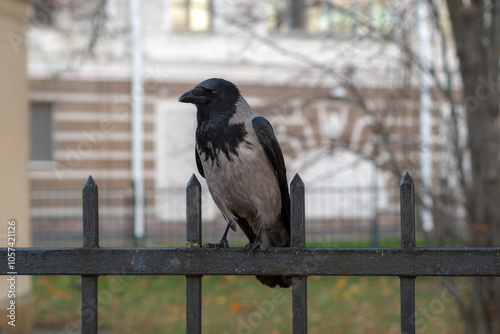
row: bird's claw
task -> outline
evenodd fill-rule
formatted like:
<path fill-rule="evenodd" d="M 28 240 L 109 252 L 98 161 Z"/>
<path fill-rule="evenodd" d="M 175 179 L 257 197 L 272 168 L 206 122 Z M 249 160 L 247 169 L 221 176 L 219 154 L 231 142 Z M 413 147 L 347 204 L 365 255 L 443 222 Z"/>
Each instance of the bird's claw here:
<path fill-rule="evenodd" d="M 218 243 L 212 244 L 214 243 L 208 243 L 203 245 L 203 247 L 208 248 L 212 248 L 216 249 L 216 250 L 221 248 L 226 249 L 224 248 L 229 248 L 229 245 L 227 239 L 220 239 Z"/>
<path fill-rule="evenodd" d="M 262 241 L 263 240 L 256 240 L 255 242 L 247 244 L 244 249 L 246 251 L 248 251 L 248 253 L 247 257 L 249 258 L 253 253 L 256 249 L 261 249 L 264 253 L 266 250 L 266 249 Z"/>

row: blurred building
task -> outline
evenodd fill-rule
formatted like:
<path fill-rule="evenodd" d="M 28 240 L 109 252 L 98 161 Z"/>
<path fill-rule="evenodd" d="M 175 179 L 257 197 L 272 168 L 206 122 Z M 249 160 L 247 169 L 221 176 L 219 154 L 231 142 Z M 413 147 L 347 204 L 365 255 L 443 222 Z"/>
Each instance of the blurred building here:
<path fill-rule="evenodd" d="M 142 2 L 142 41 L 144 60 L 144 174 L 147 193 L 147 216 L 156 222 L 183 221 L 183 197 L 177 194 L 195 171 L 194 150 L 195 107 L 177 102 L 178 96 L 203 80 L 212 77 L 221 77 L 236 83 L 252 107 L 270 120 L 285 153 L 290 179 L 296 172 L 300 173 L 309 189 L 370 187 L 384 191 L 355 198 L 344 194 L 342 203 L 332 203 L 318 191 L 308 203 L 310 217 L 321 222 L 330 219 L 363 220 L 369 225 L 374 216 L 397 213 L 398 201 L 389 192 L 398 190 L 398 183 L 388 171 L 394 171 L 394 161 L 405 161 L 404 168 L 418 175 L 418 89 L 415 75 L 398 45 L 386 37 L 399 34 L 402 42 L 414 43 L 413 22 L 398 22 L 396 13 L 403 2 L 380 0 L 314 2 L 300 1 L 158 0 Z M 95 178 L 101 190 L 111 192 L 100 212 L 111 217 L 131 216 L 132 174 L 130 92 L 131 88 L 130 29 L 130 12 L 127 0 L 89 0 L 83 1 L 39 0 L 32 6 L 29 63 L 31 114 L 31 148 L 30 181 L 33 196 L 32 214 L 38 227 L 47 229 L 55 214 L 63 218 L 67 228 L 68 216 L 75 217 L 74 230 L 78 231 L 81 211 L 79 190 L 90 173 Z M 216 209 L 208 204 L 203 217 L 208 220 L 220 219 Z M 49 198 L 45 190 L 60 190 L 59 198 Z M 437 122 L 432 129 L 438 141 L 441 130 Z M 124 226 L 131 223 L 119 221 Z"/>

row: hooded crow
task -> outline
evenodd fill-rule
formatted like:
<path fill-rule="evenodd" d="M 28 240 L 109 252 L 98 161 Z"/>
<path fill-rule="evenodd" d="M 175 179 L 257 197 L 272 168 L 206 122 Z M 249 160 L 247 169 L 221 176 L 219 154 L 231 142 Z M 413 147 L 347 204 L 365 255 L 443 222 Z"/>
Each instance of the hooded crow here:
<path fill-rule="evenodd" d="M 252 110 L 235 85 L 223 79 L 213 78 L 202 82 L 179 98 L 180 102 L 196 104 L 197 110 L 196 146 L 195 155 L 198 171 L 205 178 L 212 197 L 227 222 L 223 236 L 217 244 L 208 244 L 214 247 L 228 247 L 227 236 L 229 228 L 236 230 L 237 224 L 251 242 L 245 247 L 249 256 L 258 248 L 265 250 L 265 247 L 288 247 L 290 243 L 290 203 L 286 171 L 282 152 L 269 122 L 264 118 Z M 291 287 L 291 278 L 284 276 L 257 276 L 260 282 L 271 287 Z"/>

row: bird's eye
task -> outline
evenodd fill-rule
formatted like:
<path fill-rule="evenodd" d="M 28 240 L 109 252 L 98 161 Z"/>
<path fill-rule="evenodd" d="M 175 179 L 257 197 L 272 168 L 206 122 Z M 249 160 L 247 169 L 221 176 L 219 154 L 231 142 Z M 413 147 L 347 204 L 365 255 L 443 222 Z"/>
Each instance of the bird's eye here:
<path fill-rule="evenodd" d="M 215 98 L 219 96 L 219 91 L 215 90 L 214 90 L 212 91 L 211 92 L 211 96 Z"/>

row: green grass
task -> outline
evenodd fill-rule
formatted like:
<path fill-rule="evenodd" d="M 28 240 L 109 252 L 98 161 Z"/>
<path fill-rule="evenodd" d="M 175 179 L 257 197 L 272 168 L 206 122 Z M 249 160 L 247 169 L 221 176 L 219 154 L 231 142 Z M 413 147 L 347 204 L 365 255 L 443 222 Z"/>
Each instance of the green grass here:
<path fill-rule="evenodd" d="M 399 333 L 399 279 L 395 277 L 313 277 L 308 278 L 308 333 Z M 99 278 L 99 327 L 114 333 L 185 333 L 185 278 L 177 276 L 108 276 Z M 291 333 L 291 289 L 270 289 L 260 284 L 254 277 L 234 276 L 205 276 L 203 280 L 203 333 Z M 80 325 L 80 292 L 78 288 L 80 276 L 38 276 L 34 278 L 36 327 L 74 328 Z M 463 328 L 455 305 L 451 300 L 439 278 L 418 278 L 416 287 L 417 295 L 417 333 L 463 333 Z"/>

